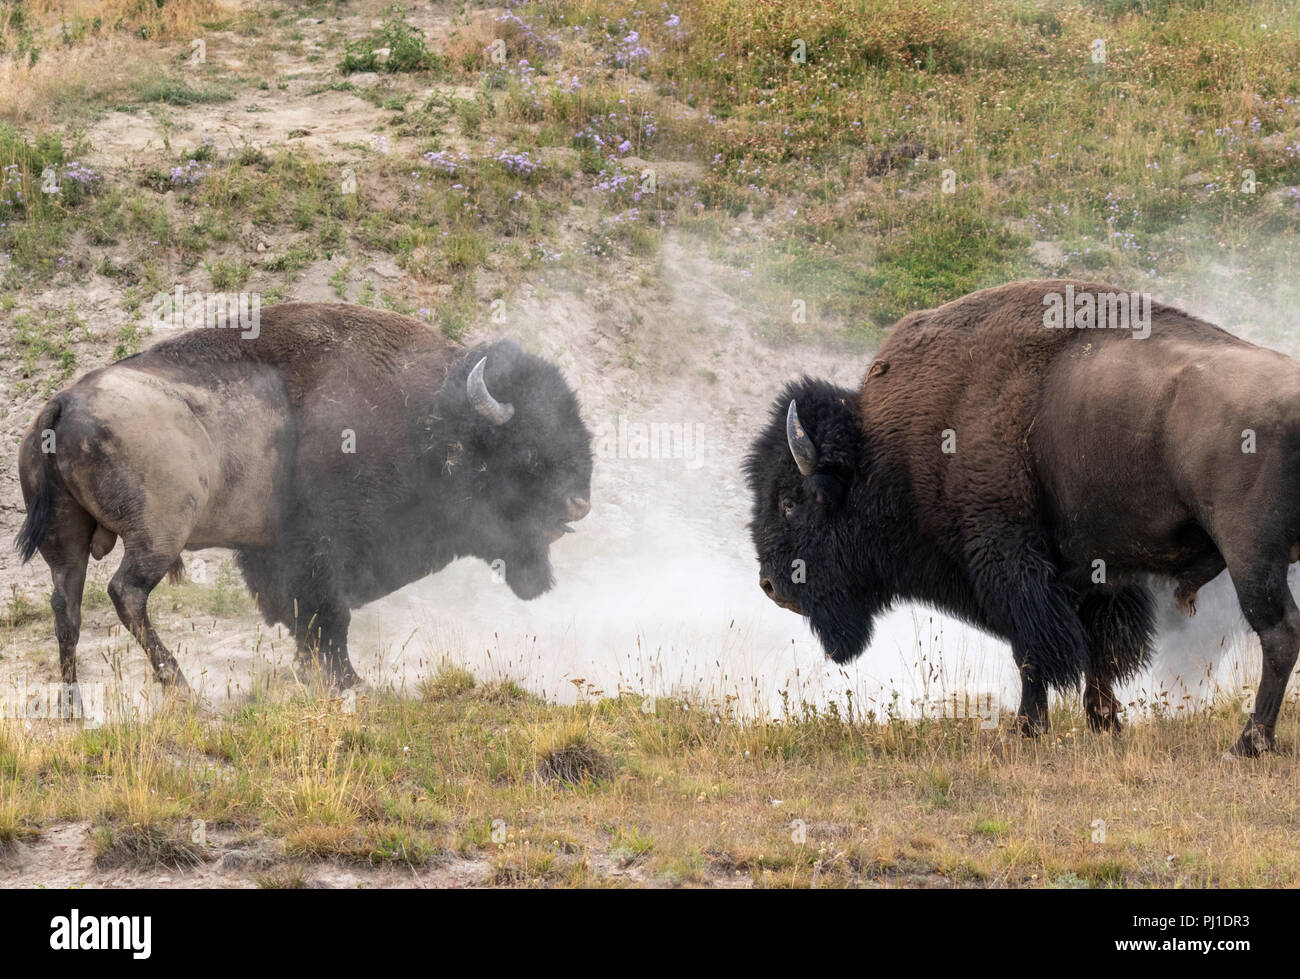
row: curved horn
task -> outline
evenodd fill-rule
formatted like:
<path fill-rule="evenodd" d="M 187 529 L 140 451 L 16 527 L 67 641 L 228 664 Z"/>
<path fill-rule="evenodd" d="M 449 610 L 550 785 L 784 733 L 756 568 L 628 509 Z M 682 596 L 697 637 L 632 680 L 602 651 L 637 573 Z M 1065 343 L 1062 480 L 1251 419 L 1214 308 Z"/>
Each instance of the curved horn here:
<path fill-rule="evenodd" d="M 513 416 L 514 410 L 513 404 L 498 402 L 487 389 L 483 376 L 486 359 L 484 356 L 473 368 L 467 377 L 467 395 L 471 405 L 480 414 L 496 425 L 506 424 Z"/>
<path fill-rule="evenodd" d="M 795 401 L 791 400 L 788 410 L 786 422 L 787 439 L 791 453 L 801 474 L 807 477 L 813 473 L 817 458 L 816 446 L 801 424 L 797 413 Z"/>

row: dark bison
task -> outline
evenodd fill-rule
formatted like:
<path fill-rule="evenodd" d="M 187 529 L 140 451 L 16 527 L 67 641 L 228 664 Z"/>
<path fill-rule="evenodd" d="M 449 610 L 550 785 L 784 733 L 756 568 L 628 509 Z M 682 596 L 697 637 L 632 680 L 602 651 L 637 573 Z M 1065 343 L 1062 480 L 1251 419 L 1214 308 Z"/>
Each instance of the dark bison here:
<path fill-rule="evenodd" d="M 840 663 L 858 656 L 871 639 L 873 618 L 898 600 L 915 600 L 946 611 L 1009 641 L 1022 678 L 1020 714 L 1027 734 L 1047 729 L 1047 688 L 1074 686 L 1086 675 L 1085 708 L 1093 729 L 1118 729 L 1120 708 L 1111 687 L 1147 662 L 1154 630 L 1149 574 L 1173 578 L 1180 607 L 1193 614 L 1196 591 L 1227 567 L 1246 619 L 1262 641 L 1263 671 L 1252 716 L 1234 750 L 1248 756 L 1273 747 L 1275 722 L 1300 643 L 1300 614 L 1287 585 L 1288 564 L 1300 556 L 1300 364 L 1167 306 L 1143 301 L 1107 286 L 1082 282 L 1033 281 L 992 288 L 904 318 L 893 328 L 857 391 L 806 378 L 786 386 L 745 464 L 754 502 L 751 528 L 760 563 L 760 586 L 774 602 L 806 616 L 830 657 Z"/>
<path fill-rule="evenodd" d="M 505 339 L 467 352 L 417 320 L 388 312 L 343 305 L 296 303 L 265 309 L 255 339 L 232 329 L 193 330 L 81 378 L 42 408 L 20 447 L 20 476 L 28 514 L 17 542 L 25 561 L 39 549 L 53 573 L 52 600 L 64 683 L 75 684 L 81 601 L 88 557 L 102 558 L 122 538 L 124 558 L 108 589 L 122 623 L 144 646 L 159 681 L 185 685 L 176 663 L 151 626 L 146 607 L 149 594 L 188 548 L 233 547 L 239 566 L 267 621 L 291 628 L 301 657 L 322 662 L 333 682 L 346 687 L 356 680 L 346 649 L 350 611 L 467 555 L 503 564 L 504 579 L 521 599 L 537 597 L 553 585 L 549 546 L 587 513 L 592 462 L 589 437 L 574 394 L 556 367 Z"/>

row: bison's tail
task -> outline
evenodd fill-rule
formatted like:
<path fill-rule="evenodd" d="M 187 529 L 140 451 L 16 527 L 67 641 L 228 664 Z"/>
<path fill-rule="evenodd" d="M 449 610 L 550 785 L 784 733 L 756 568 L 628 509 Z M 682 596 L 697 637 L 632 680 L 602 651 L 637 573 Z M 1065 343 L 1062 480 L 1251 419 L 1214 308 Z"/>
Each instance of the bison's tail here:
<path fill-rule="evenodd" d="M 15 545 L 20 554 L 23 563 L 27 563 L 34 555 L 50 530 L 55 489 L 54 476 L 51 469 L 52 461 L 49 454 L 41 450 L 39 458 L 38 490 L 28 503 L 26 518 L 15 540 Z M 52 429 L 57 422 L 62 410 L 61 398 L 56 397 L 41 411 L 33 428 L 38 439 L 42 438 L 41 432 Z"/>
<path fill-rule="evenodd" d="M 169 583 L 177 586 L 186 580 L 186 571 L 183 558 L 179 556 L 168 569 L 166 573 L 166 577 Z"/>

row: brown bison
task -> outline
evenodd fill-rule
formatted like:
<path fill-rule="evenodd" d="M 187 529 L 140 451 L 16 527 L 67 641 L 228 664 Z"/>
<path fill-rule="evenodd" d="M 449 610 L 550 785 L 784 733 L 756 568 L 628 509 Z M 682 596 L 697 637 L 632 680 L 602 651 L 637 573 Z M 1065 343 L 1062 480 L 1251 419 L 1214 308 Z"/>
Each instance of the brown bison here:
<path fill-rule="evenodd" d="M 753 496 L 752 533 L 759 559 L 761 588 L 777 603 L 806 616 L 831 658 L 847 662 L 870 641 L 873 617 L 900 599 L 932 604 L 1009 641 L 1022 678 L 1020 716 L 1028 734 L 1047 729 L 1047 688 L 1075 686 L 1084 675 L 1086 715 L 1093 729 L 1118 728 L 1120 708 L 1111 687 L 1146 663 L 1154 631 L 1149 574 L 1173 578 L 1180 607 L 1193 614 L 1196 591 L 1227 567 L 1247 621 L 1263 643 L 1263 673 L 1251 718 L 1234 750 L 1248 756 L 1273 747 L 1275 722 L 1300 644 L 1300 613 L 1286 583 L 1288 564 L 1300 558 L 1300 364 L 1179 311 L 1101 284 L 1034 280 L 985 290 L 899 320 L 856 391 L 806 378 L 786 386 L 745 464 Z"/>
<path fill-rule="evenodd" d="M 266 620 L 292 629 L 301 657 L 323 661 L 333 682 L 346 686 L 356 680 L 346 649 L 350 611 L 467 555 L 502 563 L 505 580 L 520 598 L 533 598 L 553 585 L 548 547 L 587 513 L 592 462 L 590 439 L 573 393 L 556 367 L 505 339 L 467 352 L 416 320 L 389 312 L 343 305 L 296 303 L 266 309 L 257 330 L 215 329 L 190 331 L 83 377 L 41 409 L 20 447 L 20 478 L 28 512 L 17 542 L 25 561 L 38 549 L 49 565 L 63 682 L 75 685 L 81 601 L 88 557 L 103 558 L 121 538 L 125 554 L 108 590 L 123 625 L 143 644 L 159 681 L 184 685 L 175 660 L 150 624 L 146 599 L 187 548 L 231 547 Z"/>

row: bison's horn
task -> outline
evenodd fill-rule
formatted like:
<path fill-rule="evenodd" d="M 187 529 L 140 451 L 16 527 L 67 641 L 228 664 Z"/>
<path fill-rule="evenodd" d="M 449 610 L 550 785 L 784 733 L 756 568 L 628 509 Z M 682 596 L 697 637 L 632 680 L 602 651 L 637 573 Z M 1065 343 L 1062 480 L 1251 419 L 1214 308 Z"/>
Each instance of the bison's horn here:
<path fill-rule="evenodd" d="M 487 389 L 483 376 L 486 358 L 482 358 L 473 368 L 467 378 L 467 393 L 469 401 L 476 411 L 496 425 L 506 424 L 513 416 L 514 410 L 513 404 L 498 402 Z"/>
<path fill-rule="evenodd" d="M 795 401 L 791 400 L 788 410 L 786 422 L 787 439 L 791 453 L 801 474 L 807 476 L 812 474 L 816 465 L 817 451 L 816 446 L 801 424 L 797 413 Z"/>

